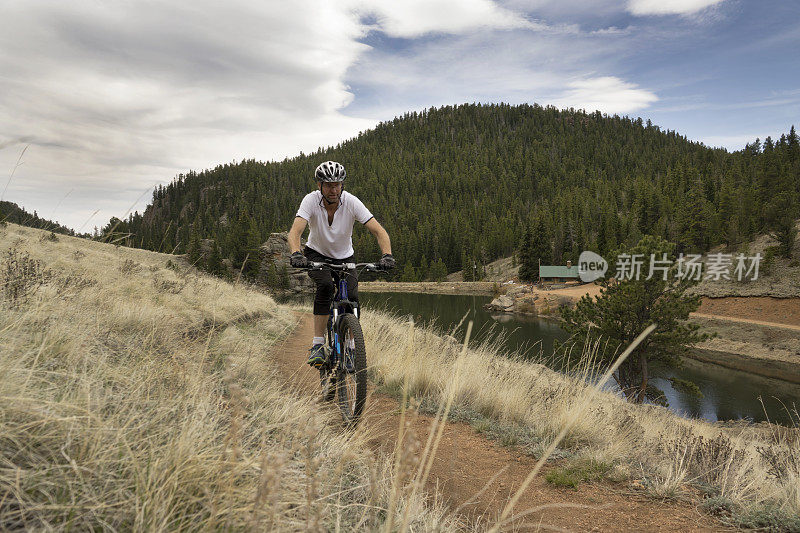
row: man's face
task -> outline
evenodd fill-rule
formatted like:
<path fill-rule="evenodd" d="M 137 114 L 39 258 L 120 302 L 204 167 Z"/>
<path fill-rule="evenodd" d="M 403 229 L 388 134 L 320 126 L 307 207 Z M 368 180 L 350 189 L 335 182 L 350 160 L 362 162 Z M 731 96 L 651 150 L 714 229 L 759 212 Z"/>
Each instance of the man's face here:
<path fill-rule="evenodd" d="M 320 182 L 320 189 L 323 194 L 329 203 L 338 202 L 340 196 L 342 191 L 343 186 L 342 182 Z"/>

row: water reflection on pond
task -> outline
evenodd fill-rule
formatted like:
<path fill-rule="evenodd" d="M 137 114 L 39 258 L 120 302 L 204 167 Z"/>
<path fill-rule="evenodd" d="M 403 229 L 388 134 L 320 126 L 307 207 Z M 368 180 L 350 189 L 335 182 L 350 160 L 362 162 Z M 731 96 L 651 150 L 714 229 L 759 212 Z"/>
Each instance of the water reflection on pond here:
<path fill-rule="evenodd" d="M 546 357 L 553 353 L 553 340 L 563 341 L 568 337 L 556 320 L 503 314 L 492 315 L 481 307 L 492 299 L 486 296 L 395 293 L 361 293 L 360 298 L 366 312 L 370 308 L 387 309 L 399 315 L 413 315 L 416 323 L 432 324 L 439 330 L 448 332 L 466 316 L 461 328 L 461 339 L 467 321 L 473 320 L 473 342 L 479 343 L 499 335 L 506 351 L 538 359 L 540 354 Z M 787 412 L 800 398 L 800 386 L 783 381 L 760 377 L 714 365 L 687 359 L 683 369 L 671 371 L 665 376 L 691 380 L 697 384 L 703 394 L 702 398 L 674 389 L 666 379 L 654 380 L 654 384 L 664 390 L 672 410 L 685 416 L 697 417 L 712 421 L 746 419 L 757 421 L 769 420 L 787 424 L 792 424 L 792 418 Z M 557 369 L 563 368 L 564 360 L 549 361 L 548 365 Z"/>

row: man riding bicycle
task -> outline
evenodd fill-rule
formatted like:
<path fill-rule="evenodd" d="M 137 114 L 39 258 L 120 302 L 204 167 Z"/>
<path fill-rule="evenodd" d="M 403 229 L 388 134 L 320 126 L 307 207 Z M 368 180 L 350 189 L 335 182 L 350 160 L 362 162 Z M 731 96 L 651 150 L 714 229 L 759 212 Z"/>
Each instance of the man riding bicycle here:
<path fill-rule="evenodd" d="M 354 263 L 354 252 L 352 242 L 352 231 L 355 220 L 363 224 L 376 239 L 383 255 L 376 265 L 387 270 L 395 266 L 389 235 L 357 197 L 344 191 L 343 183 L 346 177 L 345 169 L 341 164 L 327 160 L 316 168 L 315 173 L 318 189 L 306 195 L 301 202 L 288 236 L 288 242 L 291 253 L 290 262 L 293 267 L 304 268 L 311 262 L 325 262 L 335 264 Z M 308 271 L 317 286 L 313 307 L 314 323 L 314 334 L 307 364 L 318 367 L 324 363 L 324 336 L 331 302 L 336 291 L 330 269 Z M 347 292 L 350 300 L 357 302 L 357 276 L 351 270 L 347 278 Z M 300 241 L 307 224 L 310 228 L 308 240 L 302 253 Z"/>

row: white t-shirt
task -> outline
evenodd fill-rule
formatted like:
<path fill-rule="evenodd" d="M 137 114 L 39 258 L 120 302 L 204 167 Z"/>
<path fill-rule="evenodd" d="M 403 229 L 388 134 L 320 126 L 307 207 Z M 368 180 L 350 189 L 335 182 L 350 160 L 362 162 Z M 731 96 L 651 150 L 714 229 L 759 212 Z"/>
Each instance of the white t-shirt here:
<path fill-rule="evenodd" d="M 359 199 L 346 191 L 341 191 L 340 204 L 334 214 L 332 224 L 328 225 L 328 215 L 323 203 L 323 195 L 318 189 L 304 196 L 296 215 L 308 221 L 310 231 L 307 246 L 328 257 L 335 259 L 345 259 L 355 254 L 352 243 L 352 233 L 354 221 L 358 221 L 365 225 L 373 216 Z"/>

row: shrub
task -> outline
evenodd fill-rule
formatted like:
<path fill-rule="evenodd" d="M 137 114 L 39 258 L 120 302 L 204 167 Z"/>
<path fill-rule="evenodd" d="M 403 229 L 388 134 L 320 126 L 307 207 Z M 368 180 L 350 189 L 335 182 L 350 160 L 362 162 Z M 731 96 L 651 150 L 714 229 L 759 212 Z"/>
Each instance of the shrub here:
<path fill-rule="evenodd" d="M 189 282 L 186 279 L 173 281 L 164 279 L 159 276 L 155 275 L 152 280 L 154 287 L 160 292 L 165 292 L 173 294 L 180 294 Z"/>
<path fill-rule="evenodd" d="M 59 240 L 58 236 L 53 232 L 48 233 L 50 234 L 42 234 L 39 239 L 40 243 L 53 242 L 58 242 Z"/>
<path fill-rule="evenodd" d="M 779 254 L 780 250 L 780 246 L 771 246 L 766 248 L 763 258 L 760 263 L 759 269 L 760 269 L 759 276 L 765 275 L 764 276 L 771 274 L 771 271 L 774 264 L 775 259 Z"/>
<path fill-rule="evenodd" d="M 701 505 L 702 510 L 714 516 L 723 517 L 729 517 L 735 509 L 735 505 L 734 502 L 725 496 L 719 495 L 704 499 Z"/>
<path fill-rule="evenodd" d="M 124 274 L 130 274 L 138 271 L 142 266 L 138 263 L 130 259 L 125 259 L 118 269 Z"/>
<path fill-rule="evenodd" d="M 755 506 L 748 508 L 734 511 L 730 521 L 737 527 L 761 531 L 776 532 L 784 532 L 795 533 L 800 532 L 800 516 L 788 512 L 778 507 L 770 506 Z"/>
<path fill-rule="evenodd" d="M 43 268 L 40 261 L 32 259 L 27 252 L 20 253 L 14 246 L 7 251 L 0 270 L 0 282 L 2 286 L 4 299 L 14 308 L 24 304 L 38 288 L 49 280 L 52 272 Z"/>
<path fill-rule="evenodd" d="M 501 293 L 501 289 L 500 285 L 496 282 L 493 282 L 492 288 L 492 292 L 494 296 L 499 296 Z"/>
<path fill-rule="evenodd" d="M 607 463 L 593 459 L 576 459 L 569 462 L 566 466 L 554 469 L 549 472 L 545 475 L 545 479 L 551 484 L 564 487 L 575 488 L 582 482 L 593 481 L 604 479 L 611 469 L 611 465 Z"/>

